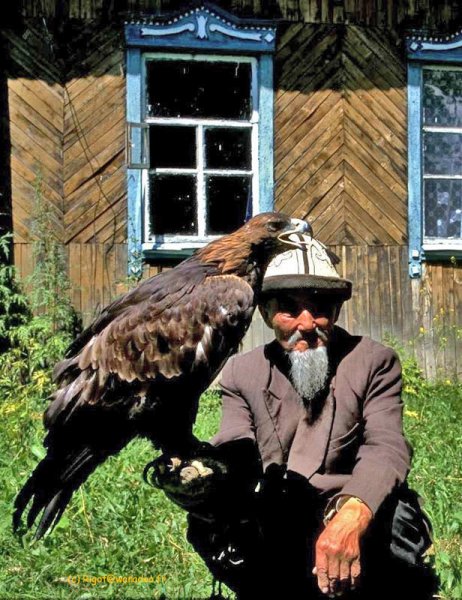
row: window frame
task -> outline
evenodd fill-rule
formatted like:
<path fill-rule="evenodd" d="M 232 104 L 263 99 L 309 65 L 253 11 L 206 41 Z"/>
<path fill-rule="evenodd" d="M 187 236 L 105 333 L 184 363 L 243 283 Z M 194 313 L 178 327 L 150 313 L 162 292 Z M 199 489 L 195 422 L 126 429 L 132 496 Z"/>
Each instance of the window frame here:
<path fill-rule="evenodd" d="M 408 221 L 409 247 L 409 274 L 411 278 L 419 278 L 422 274 L 422 263 L 426 261 L 462 258 L 462 239 L 440 238 L 424 238 L 424 180 L 435 177 L 424 177 L 423 144 L 423 135 L 425 128 L 423 122 L 423 74 L 425 69 L 442 70 L 462 70 L 462 33 L 440 37 L 426 37 L 417 33 L 407 38 L 408 78 Z M 453 128 L 441 128 L 446 131 Z M 450 179 L 460 179 L 455 176 Z"/>
<path fill-rule="evenodd" d="M 256 57 L 233 55 L 150 52 L 145 52 L 142 57 L 143 105 L 143 122 L 147 125 L 188 125 L 196 127 L 198 135 L 196 151 L 197 165 L 195 169 L 181 168 L 161 168 L 153 169 L 148 165 L 142 171 L 142 196 L 144 200 L 143 213 L 143 230 L 142 247 L 145 252 L 152 249 L 173 251 L 179 248 L 192 250 L 220 237 L 220 235 L 206 235 L 205 230 L 206 211 L 205 200 L 205 176 L 214 174 L 229 175 L 248 175 L 252 181 L 252 214 L 257 214 L 259 207 L 259 181 L 258 146 L 259 122 L 258 63 Z M 252 69 L 250 94 L 252 101 L 252 114 L 249 120 L 233 120 L 206 118 L 196 118 L 150 117 L 146 115 L 147 99 L 147 62 L 154 60 L 179 60 L 205 62 L 236 62 L 249 63 Z M 150 236 L 149 199 L 149 175 L 155 172 L 162 174 L 197 174 L 198 226 L 198 235 L 164 234 L 156 236 Z M 206 169 L 202 152 L 205 148 L 203 134 L 205 127 L 251 128 L 251 170 Z"/>
<path fill-rule="evenodd" d="M 145 241 L 146 225 L 146 191 L 147 163 L 143 153 L 148 124 L 145 119 L 145 73 L 146 55 L 174 54 L 178 56 L 194 55 L 215 56 L 234 60 L 238 57 L 255 63 L 252 84 L 256 83 L 256 105 L 258 109 L 258 118 L 253 130 L 258 132 L 258 140 L 252 140 L 252 152 L 253 190 L 253 214 L 273 210 L 274 204 L 273 145 L 274 111 L 273 84 L 273 57 L 275 49 L 276 30 L 273 22 L 235 18 L 225 11 L 205 2 L 202 6 L 171 17 L 152 19 L 135 19 L 125 24 L 126 57 L 127 177 L 128 217 L 128 270 L 130 276 L 141 276 L 144 260 L 180 259 L 191 254 L 195 248 L 218 236 L 209 236 L 205 239 L 193 241 L 175 235 L 173 240 Z"/>

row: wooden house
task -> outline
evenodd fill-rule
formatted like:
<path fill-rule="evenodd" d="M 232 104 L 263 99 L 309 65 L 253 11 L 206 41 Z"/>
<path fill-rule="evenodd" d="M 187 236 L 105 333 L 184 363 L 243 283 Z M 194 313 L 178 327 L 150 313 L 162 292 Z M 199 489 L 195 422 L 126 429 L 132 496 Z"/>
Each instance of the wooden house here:
<path fill-rule="evenodd" d="M 340 256 L 342 274 L 354 281 L 354 297 L 344 308 L 341 322 L 349 329 L 381 340 L 388 335 L 413 348 L 428 376 L 461 374 L 462 300 L 462 93 L 462 36 L 457 33 L 462 23 L 462 4 L 451 0 L 219 0 L 215 4 L 161 0 L 17 0 L 14 7 L 2 8 L 0 86 L 1 123 L 0 174 L 3 226 L 14 232 L 14 261 L 24 277 L 32 270 L 34 199 L 39 181 L 40 195 L 51 212 L 55 230 L 67 252 L 73 303 L 87 321 L 122 290 L 127 276 L 147 276 L 178 262 L 200 244 L 237 226 L 249 214 L 274 208 L 311 221 L 316 235 Z M 246 344 L 254 344 L 266 335 L 257 322 Z"/>

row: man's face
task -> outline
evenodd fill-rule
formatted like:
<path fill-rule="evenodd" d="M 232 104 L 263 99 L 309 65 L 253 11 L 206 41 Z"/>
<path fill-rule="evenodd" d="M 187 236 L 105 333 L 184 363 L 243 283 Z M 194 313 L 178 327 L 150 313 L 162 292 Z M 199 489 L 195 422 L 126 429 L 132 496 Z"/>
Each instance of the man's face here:
<path fill-rule="evenodd" d="M 269 300 L 265 308 L 267 321 L 273 329 L 277 340 L 286 351 L 293 351 L 302 352 L 309 349 L 314 349 L 324 346 L 330 335 L 335 321 L 337 304 L 328 298 L 317 297 L 303 290 L 286 291 L 287 292 Z M 321 337 L 316 331 L 321 331 Z"/>

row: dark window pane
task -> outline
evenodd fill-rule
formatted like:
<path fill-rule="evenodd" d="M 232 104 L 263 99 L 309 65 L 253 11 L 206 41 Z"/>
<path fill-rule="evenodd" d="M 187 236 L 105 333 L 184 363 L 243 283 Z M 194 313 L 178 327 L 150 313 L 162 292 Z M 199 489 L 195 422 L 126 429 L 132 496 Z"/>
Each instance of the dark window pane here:
<path fill-rule="evenodd" d="M 446 133 L 424 132 L 424 173 L 438 175 L 462 175 L 462 134 L 450 133 Z"/>
<path fill-rule="evenodd" d="M 206 181 L 207 207 L 207 234 L 211 235 L 216 234 L 225 234 L 233 231 L 242 225 L 245 221 L 247 216 L 251 216 L 252 197 L 251 196 L 251 178 L 244 176 L 207 176 Z"/>
<path fill-rule="evenodd" d="M 162 167 L 181 168 L 196 168 L 196 162 L 195 127 L 153 125 L 149 127 L 150 143 L 150 168 Z"/>
<path fill-rule="evenodd" d="M 226 128 L 211 128 L 205 130 L 205 140 L 206 168 L 222 169 L 222 168 L 251 170 L 251 130 L 248 128 L 244 129 Z"/>
<path fill-rule="evenodd" d="M 250 63 L 228 62 L 164 60 L 147 62 L 148 116 L 221 118 L 232 119 L 249 119 L 251 115 L 251 67 Z"/>
<path fill-rule="evenodd" d="M 150 235 L 173 234 L 197 234 L 197 211 L 196 188 L 196 177 L 192 175 L 150 175 L 150 202 L 149 206 L 150 222 Z"/>
<path fill-rule="evenodd" d="M 435 180 L 424 180 L 424 195 L 425 199 L 424 224 L 425 237 L 461 238 L 462 200 L 462 181 L 458 180 Z"/>
<path fill-rule="evenodd" d="M 423 90 L 423 117 L 425 125 L 442 126 L 462 126 L 462 71 L 440 70 L 442 71 L 424 69 L 423 74 L 423 81 L 424 85 Z"/>

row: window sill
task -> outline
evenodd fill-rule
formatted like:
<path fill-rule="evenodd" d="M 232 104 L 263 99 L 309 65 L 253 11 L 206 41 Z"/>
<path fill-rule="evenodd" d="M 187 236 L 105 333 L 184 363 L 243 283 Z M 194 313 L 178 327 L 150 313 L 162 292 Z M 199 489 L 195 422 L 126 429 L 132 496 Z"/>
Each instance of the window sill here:
<path fill-rule="evenodd" d="M 458 260 L 462 259 L 462 241 L 455 241 L 448 240 L 440 243 L 424 243 L 422 247 L 424 260 L 427 261 L 450 260 L 454 258 Z"/>

